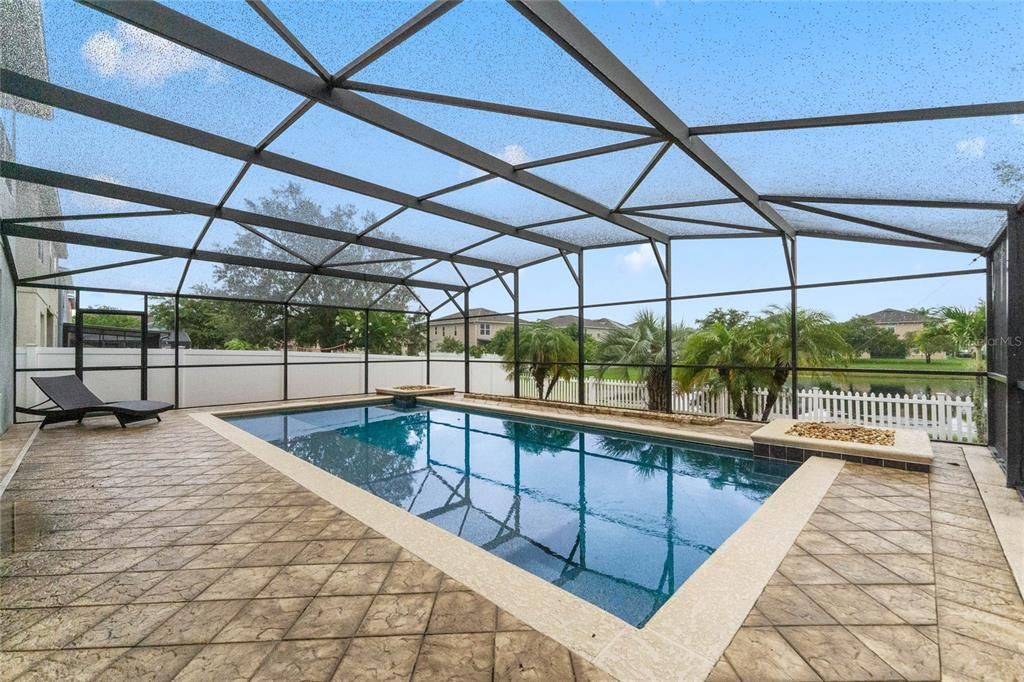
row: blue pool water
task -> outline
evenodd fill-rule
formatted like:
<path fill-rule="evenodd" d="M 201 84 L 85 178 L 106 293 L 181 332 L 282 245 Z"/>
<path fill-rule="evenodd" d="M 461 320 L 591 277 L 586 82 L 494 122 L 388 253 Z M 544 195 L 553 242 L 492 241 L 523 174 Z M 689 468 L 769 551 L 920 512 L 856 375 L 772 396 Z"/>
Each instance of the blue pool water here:
<path fill-rule="evenodd" d="M 571 425 L 423 406 L 408 408 L 387 404 L 234 417 L 230 423 L 481 547 L 640 627 L 675 591 L 759 507 L 796 467 L 790 464 L 753 459 L 749 452 L 676 441 L 661 441 L 631 434 L 580 428 Z"/>

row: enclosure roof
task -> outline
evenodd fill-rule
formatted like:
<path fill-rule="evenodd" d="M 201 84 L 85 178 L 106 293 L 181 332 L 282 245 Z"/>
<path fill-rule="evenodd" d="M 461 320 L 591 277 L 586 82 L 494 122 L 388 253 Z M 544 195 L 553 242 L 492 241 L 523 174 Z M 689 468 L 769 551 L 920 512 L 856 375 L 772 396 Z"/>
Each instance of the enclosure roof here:
<path fill-rule="evenodd" d="M 994 34 L 965 46 L 925 30 L 915 12 L 943 25 L 961 25 L 954 7 L 901 7 L 912 19 L 895 21 L 894 8 L 865 9 L 850 20 L 837 5 L 818 8 L 828 32 L 855 21 L 864 43 L 846 50 L 812 37 L 796 59 L 774 23 L 790 9 L 767 15 L 759 5 L 719 7 L 572 4 L 535 0 L 497 2 L 365 3 L 259 0 L 208 3 L 143 0 L 11 0 L 3 4 L 2 107 L 17 113 L 16 130 L 4 128 L 2 172 L 15 199 L 2 224 L 5 251 L 36 240 L 69 245 L 71 254 L 61 270 L 16 273 L 21 284 L 430 312 L 450 303 L 470 287 L 498 279 L 527 265 L 605 247 L 648 243 L 659 259 L 670 240 L 777 237 L 788 243 L 799 236 L 979 253 L 987 253 L 1021 196 L 1012 174 L 1024 156 L 1024 102 L 999 99 L 998 93 L 1020 93 L 1021 75 L 1005 65 L 1012 45 Z M 825 78 L 810 69 L 850 69 L 847 59 L 874 89 Z M 1013 8 L 987 6 L 969 17 L 999 20 L 1013 26 Z M 865 63 L 883 54 L 910 62 L 927 53 L 931 68 Z M 951 84 L 899 80 L 929 68 L 944 69 Z M 766 81 L 758 72 L 776 50 L 784 60 Z M 718 111 L 741 112 L 735 120 L 713 120 Z M 688 58 L 672 56 L 684 35 Z"/>

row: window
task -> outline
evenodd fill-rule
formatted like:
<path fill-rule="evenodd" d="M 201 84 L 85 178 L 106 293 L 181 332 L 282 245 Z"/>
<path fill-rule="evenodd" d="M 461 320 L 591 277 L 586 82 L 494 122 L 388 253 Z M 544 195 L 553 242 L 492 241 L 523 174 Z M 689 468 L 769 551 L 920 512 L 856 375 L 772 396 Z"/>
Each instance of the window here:
<path fill-rule="evenodd" d="M 491 327 L 489 323 L 481 323 L 479 326 L 479 332 L 481 336 L 491 336 Z"/>

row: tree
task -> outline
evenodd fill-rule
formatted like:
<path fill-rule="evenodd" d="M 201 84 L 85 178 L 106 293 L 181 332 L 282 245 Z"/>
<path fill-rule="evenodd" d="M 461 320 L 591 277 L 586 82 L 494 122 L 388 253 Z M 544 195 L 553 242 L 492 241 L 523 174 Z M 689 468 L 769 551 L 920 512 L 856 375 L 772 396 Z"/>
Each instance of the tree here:
<path fill-rule="evenodd" d="M 907 343 L 901 339 L 890 329 L 877 326 L 872 319 L 866 316 L 856 316 L 841 324 L 839 331 L 853 350 L 855 355 L 866 352 L 873 358 L 905 358 L 908 350 Z"/>
<path fill-rule="evenodd" d="M 786 308 L 772 305 L 760 316 L 730 327 L 720 320 L 692 334 L 683 346 L 683 364 L 696 366 L 679 371 L 677 380 L 682 390 L 690 390 L 706 384 L 723 386 L 728 393 L 735 414 L 738 418 L 767 420 L 792 372 L 791 312 Z M 824 312 L 804 309 L 797 312 L 797 364 L 812 366 L 829 366 L 847 363 L 853 351 L 829 315 Z M 758 389 L 766 391 L 765 405 L 758 416 L 755 409 L 755 396 Z"/>
<path fill-rule="evenodd" d="M 767 392 L 765 404 L 760 417 L 761 421 L 767 421 L 792 370 L 791 310 L 774 304 L 768 308 L 761 317 L 750 323 L 753 345 L 749 365 L 772 368 L 767 375 Z M 796 350 L 798 366 L 827 367 L 847 364 L 853 353 L 852 349 L 839 332 L 835 323 L 827 313 L 810 309 L 798 309 L 796 320 Z"/>
<path fill-rule="evenodd" d="M 214 269 L 214 283 L 195 286 L 196 293 L 242 299 L 291 300 L 297 307 L 289 322 L 290 335 L 301 345 L 329 348 L 343 344 L 347 339 L 336 326 L 337 308 L 301 305 L 311 303 L 327 306 L 349 306 L 355 308 L 372 305 L 394 309 L 405 309 L 413 298 L 404 287 L 393 287 L 389 284 L 348 279 L 326 275 L 311 275 L 228 264 L 217 264 Z M 306 195 L 300 185 L 290 182 L 253 201 L 246 200 L 246 208 L 255 213 L 323 227 L 349 234 L 359 233 L 377 220 L 372 213 L 359 214 L 353 205 L 337 205 L 327 211 Z M 288 249 L 289 253 L 249 230 L 238 230 L 234 240 L 225 250 L 229 253 L 280 261 L 297 261 L 300 257 L 317 265 L 339 247 L 338 242 L 296 233 L 260 228 L 260 232 L 266 234 Z M 339 262 L 339 267 L 358 266 L 361 272 L 401 277 L 407 275 L 410 267 L 407 262 L 390 262 L 359 266 L 361 262 L 379 259 L 379 252 L 351 243 L 327 262 Z M 228 308 L 223 310 L 240 326 L 245 326 L 245 312 Z M 387 231 L 381 230 L 374 234 L 387 239 Z"/>
<path fill-rule="evenodd" d="M 567 380 L 576 374 L 576 366 L 578 355 L 576 343 L 564 330 L 556 328 L 544 322 L 538 322 L 521 328 L 519 350 L 519 375 L 530 376 L 536 385 L 538 397 L 547 399 L 560 378 Z M 503 356 L 504 365 L 510 381 L 517 381 L 515 359 L 515 346 L 509 346 Z"/>
<path fill-rule="evenodd" d="M 592 335 L 584 333 L 584 361 L 587 362 L 593 361 L 596 357 L 597 350 L 599 345 L 596 339 Z M 574 323 L 565 327 L 566 331 L 573 340 L 578 343 L 578 325 Z"/>
<path fill-rule="evenodd" d="M 933 355 L 940 352 L 950 354 L 955 351 L 955 343 L 946 326 L 941 324 L 934 320 L 927 320 L 922 329 L 909 336 L 908 340 L 911 346 L 925 356 L 926 364 L 931 362 Z"/>
<path fill-rule="evenodd" d="M 986 324 L 986 315 L 984 303 L 980 300 L 974 309 L 952 306 L 946 306 L 939 309 L 940 314 L 945 321 L 945 328 L 952 339 L 957 350 L 971 350 L 974 355 L 976 364 L 979 369 L 983 368 L 982 350 L 986 342 L 987 335 Z"/>
<path fill-rule="evenodd" d="M 597 345 L 596 358 L 600 365 L 599 374 L 603 376 L 605 372 L 613 366 L 630 365 L 637 369 L 647 388 L 648 409 L 655 411 L 667 411 L 670 406 L 668 402 L 670 389 L 671 373 L 665 366 L 666 356 L 665 322 L 647 308 L 637 314 L 632 324 L 612 331 Z M 679 348 L 684 333 L 680 326 L 673 330 L 673 349 Z"/>
<path fill-rule="evenodd" d="M 464 344 L 455 337 L 444 337 L 437 347 L 438 352 L 451 353 L 463 353 L 465 349 Z"/>
<path fill-rule="evenodd" d="M 180 329 L 189 335 L 193 348 L 218 349 L 227 348 L 230 341 L 239 341 L 233 346 L 254 349 L 280 347 L 283 335 L 282 311 L 280 306 L 242 302 L 181 298 L 179 303 Z M 151 307 L 151 326 L 155 328 L 174 330 L 174 299 L 166 299 Z"/>
<path fill-rule="evenodd" d="M 698 319 L 695 323 L 698 328 L 709 327 L 719 322 L 728 328 L 735 327 L 745 323 L 750 319 L 750 314 L 745 311 L 741 311 L 733 308 L 725 309 L 716 307 L 703 318 Z"/>
<path fill-rule="evenodd" d="M 503 327 L 496 332 L 486 346 L 486 352 L 503 357 L 514 342 L 514 328 L 510 326 Z"/>
<path fill-rule="evenodd" d="M 83 311 L 83 323 L 89 326 L 108 327 L 126 329 L 135 329 L 137 330 L 141 328 L 141 318 L 134 315 L 126 315 L 87 311 Z M 106 307 L 102 307 L 94 310 L 113 310 L 112 308 Z"/>

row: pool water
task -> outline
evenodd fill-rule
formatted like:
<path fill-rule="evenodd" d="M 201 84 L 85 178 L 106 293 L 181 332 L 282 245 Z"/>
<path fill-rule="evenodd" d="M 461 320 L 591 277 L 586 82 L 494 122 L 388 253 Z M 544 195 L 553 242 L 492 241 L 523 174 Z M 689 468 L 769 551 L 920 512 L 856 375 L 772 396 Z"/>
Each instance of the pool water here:
<path fill-rule="evenodd" d="M 691 574 L 776 490 L 797 465 L 754 459 L 749 452 L 680 441 L 664 441 L 630 434 L 436 407 L 402 407 L 388 404 L 233 417 L 228 422 L 483 548 L 637 626 L 642 626 Z"/>

